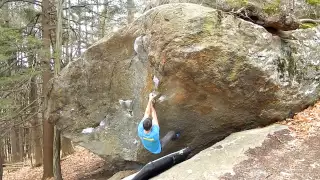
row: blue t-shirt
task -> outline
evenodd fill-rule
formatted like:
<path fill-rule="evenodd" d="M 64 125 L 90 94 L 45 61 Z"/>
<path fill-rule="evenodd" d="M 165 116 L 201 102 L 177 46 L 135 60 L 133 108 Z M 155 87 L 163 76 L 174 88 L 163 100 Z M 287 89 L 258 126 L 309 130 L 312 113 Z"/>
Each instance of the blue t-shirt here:
<path fill-rule="evenodd" d="M 140 138 L 142 142 L 142 143 L 147 150 L 154 154 L 159 154 L 161 151 L 161 146 L 159 138 L 159 134 L 160 128 L 158 125 L 153 125 L 150 132 L 147 135 L 144 131 L 143 125 L 143 121 L 141 121 L 138 126 L 138 135 Z"/>

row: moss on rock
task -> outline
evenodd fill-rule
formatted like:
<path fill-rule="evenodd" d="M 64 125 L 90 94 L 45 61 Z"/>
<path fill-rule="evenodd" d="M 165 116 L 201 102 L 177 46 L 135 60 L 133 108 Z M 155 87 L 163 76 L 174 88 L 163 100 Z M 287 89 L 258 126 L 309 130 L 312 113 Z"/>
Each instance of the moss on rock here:
<path fill-rule="evenodd" d="M 233 64 L 232 70 L 231 70 L 229 75 L 228 78 L 229 81 L 236 81 L 238 78 L 241 72 L 244 70 L 245 66 L 245 57 L 239 57 Z"/>
<path fill-rule="evenodd" d="M 311 5 L 315 5 L 313 6 L 317 5 L 320 5 L 320 0 L 306 0 L 307 3 Z"/>
<path fill-rule="evenodd" d="M 317 26 L 317 24 L 311 23 L 302 23 L 300 26 L 301 29 L 305 29 L 312 28 Z"/>
<path fill-rule="evenodd" d="M 227 3 L 233 6 L 246 6 L 248 4 L 248 0 L 227 0 Z"/>
<path fill-rule="evenodd" d="M 270 15 L 275 14 L 279 12 L 280 12 L 281 8 L 280 10 L 280 6 L 281 0 L 275 0 L 275 1 L 269 4 L 265 5 L 263 9 L 265 13 L 269 14 Z"/>
<path fill-rule="evenodd" d="M 211 34 L 214 28 L 214 22 L 212 21 L 212 17 L 208 17 L 204 19 L 203 28 L 203 29 L 205 33 Z"/>

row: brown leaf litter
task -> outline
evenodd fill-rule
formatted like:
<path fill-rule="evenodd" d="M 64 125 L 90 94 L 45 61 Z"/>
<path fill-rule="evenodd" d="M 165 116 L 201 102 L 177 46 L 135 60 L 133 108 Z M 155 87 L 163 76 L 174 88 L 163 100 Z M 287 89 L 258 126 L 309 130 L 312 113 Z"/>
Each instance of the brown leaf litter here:
<path fill-rule="evenodd" d="M 303 111 L 296 114 L 294 116 L 291 120 L 290 118 L 278 123 L 282 124 L 287 125 L 291 131 L 295 132 L 298 138 L 305 138 L 314 135 L 316 131 L 320 130 L 320 101 L 319 101 L 312 106 L 309 106 L 308 108 Z"/>
<path fill-rule="evenodd" d="M 64 180 L 74 180 L 82 178 L 99 169 L 104 166 L 104 160 L 98 156 L 85 149 L 86 148 L 75 146 L 75 153 L 72 154 L 63 158 L 62 159 L 61 163 L 62 175 Z M 31 168 L 30 166 L 24 167 L 16 171 L 8 173 L 9 172 L 4 172 L 4 180 L 41 180 L 43 171 L 43 166 L 39 167 Z"/>

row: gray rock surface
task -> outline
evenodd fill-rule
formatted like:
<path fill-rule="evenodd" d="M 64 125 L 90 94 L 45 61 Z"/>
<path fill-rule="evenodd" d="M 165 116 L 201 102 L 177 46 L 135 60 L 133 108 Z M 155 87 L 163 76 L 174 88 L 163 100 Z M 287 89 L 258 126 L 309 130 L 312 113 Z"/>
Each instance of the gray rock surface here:
<path fill-rule="evenodd" d="M 264 179 L 283 180 L 320 179 L 320 174 L 319 170 L 320 164 L 320 154 L 319 150 L 320 146 L 319 120 L 311 121 L 313 132 L 310 131 L 303 136 L 297 136 L 297 132 L 289 130 L 284 125 L 273 125 L 265 128 L 250 130 L 233 134 L 211 147 L 203 151 L 186 161 L 153 178 L 153 180 L 174 180 L 178 179 L 191 180 L 249 180 Z"/>
<path fill-rule="evenodd" d="M 126 171 L 122 171 L 118 172 L 108 179 L 109 180 L 120 180 L 130 175 L 135 173 L 137 171 L 132 170 L 128 170 Z"/>
<path fill-rule="evenodd" d="M 276 136 L 277 134 L 281 134 L 284 136 L 288 136 L 287 139 L 292 139 L 288 130 L 286 126 L 280 125 L 273 125 L 264 128 L 258 129 L 249 130 L 232 134 L 225 139 L 206 149 L 202 151 L 190 159 L 177 165 L 163 173 L 152 179 L 157 180 L 174 180 L 178 179 L 191 180 L 213 180 L 218 179 L 222 176 L 226 174 L 234 174 L 234 167 L 238 164 L 249 160 L 250 156 L 246 153 L 262 146 L 264 142 L 272 136 Z"/>
<path fill-rule="evenodd" d="M 194 4 L 169 4 L 154 8 L 144 14 L 128 27 L 102 39 L 87 50 L 83 58 L 69 64 L 55 81 L 52 97 L 55 101 L 49 109 L 51 113 L 60 115 L 58 125 L 64 129 L 65 135 L 118 166 L 130 165 L 129 161 L 144 163 L 186 146 L 194 147 L 196 153 L 236 131 L 268 124 L 285 118 L 302 109 L 319 97 L 320 27 L 290 32 L 290 39 L 282 39 L 270 33 L 262 27 L 214 9 Z M 148 153 L 142 146 L 137 135 L 137 126 L 143 115 L 148 95 L 152 90 L 156 90 L 162 95 L 156 106 L 159 118 L 162 136 L 170 130 L 178 129 L 182 131 L 181 139 L 168 145 L 164 152 L 157 156 Z M 135 38 L 143 36 L 140 47 L 148 54 L 148 58 L 137 55 L 134 49 Z M 132 100 L 131 113 L 120 104 L 120 100 Z M 157 90 L 154 86 L 152 80 L 154 75 L 161 81 Z M 94 128 L 94 132 L 82 135 L 82 130 L 88 127 Z"/>

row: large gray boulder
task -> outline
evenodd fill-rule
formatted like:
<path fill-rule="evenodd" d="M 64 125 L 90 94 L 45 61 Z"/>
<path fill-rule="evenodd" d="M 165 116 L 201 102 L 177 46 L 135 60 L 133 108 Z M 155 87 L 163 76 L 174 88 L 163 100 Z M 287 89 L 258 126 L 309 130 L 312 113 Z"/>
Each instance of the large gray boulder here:
<path fill-rule="evenodd" d="M 290 32 L 290 39 L 282 39 L 270 33 L 263 27 L 214 9 L 194 4 L 169 4 L 154 8 L 145 13 L 131 25 L 110 36 L 102 39 L 86 51 L 83 58 L 71 63 L 61 72 L 61 76 L 56 80 L 51 94 L 54 101 L 49 109 L 51 113 L 58 116 L 58 125 L 64 129 L 64 134 L 80 144 L 110 161 L 116 166 L 135 165 L 135 162 L 144 163 L 187 146 L 193 147 L 197 152 L 209 146 L 233 132 L 249 128 L 266 125 L 283 119 L 304 108 L 319 97 L 320 57 L 320 28 L 315 28 Z M 156 105 L 159 118 L 162 136 L 170 130 L 178 129 L 182 131 L 182 138 L 171 144 L 159 155 L 153 155 L 144 150 L 137 135 L 137 126 L 141 119 L 147 102 L 147 95 L 154 89 L 162 94 Z M 154 74 L 160 81 L 159 87 L 155 89 L 152 81 Z M 87 127 L 94 127 L 94 132 L 87 134 L 80 133 Z M 134 50 L 134 43 L 138 36 L 141 44 L 136 44 L 137 55 Z M 134 103 L 128 106 L 119 103 L 130 100 Z"/>

